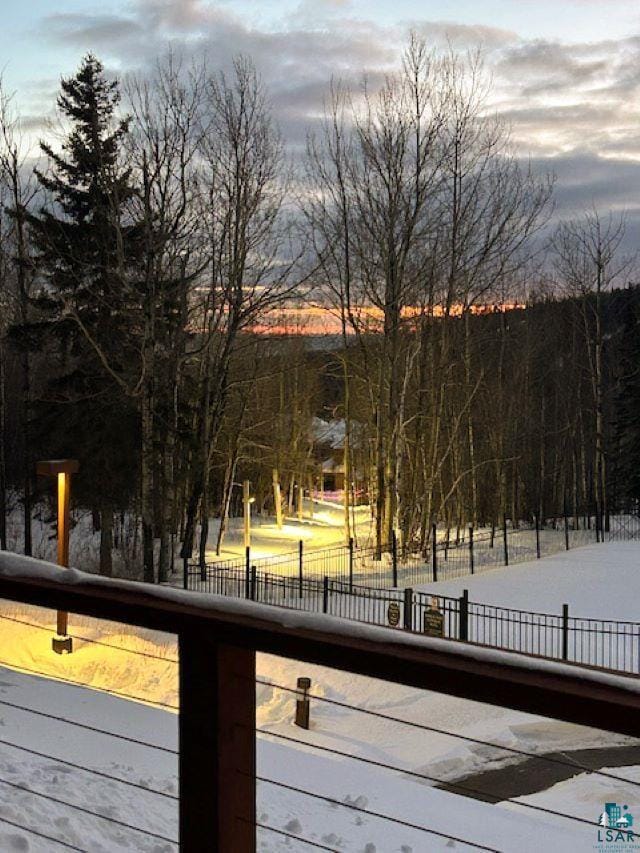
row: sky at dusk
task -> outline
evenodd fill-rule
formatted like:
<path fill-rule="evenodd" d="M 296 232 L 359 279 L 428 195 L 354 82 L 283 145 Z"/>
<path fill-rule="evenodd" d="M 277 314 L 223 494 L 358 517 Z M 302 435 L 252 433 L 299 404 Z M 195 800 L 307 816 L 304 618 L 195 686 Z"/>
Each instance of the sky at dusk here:
<path fill-rule="evenodd" d="M 552 171 L 557 177 L 556 202 L 559 216 L 591 206 L 628 212 L 630 236 L 640 236 L 640 4 L 623 0 L 435 0 L 121 0 L 32 0 L 20 3 L 12 0 L 3 4 L 3 27 L 0 31 L 0 59 L 7 88 L 15 92 L 28 128 L 38 135 L 52 111 L 60 76 L 71 74 L 85 51 L 93 50 L 112 72 L 147 69 L 170 43 L 196 55 L 206 55 L 210 65 L 225 67 L 236 53 L 250 53 L 268 85 L 282 130 L 293 146 L 303 141 L 307 130 L 321 116 L 323 97 L 332 74 L 356 86 L 364 71 L 373 82 L 396 63 L 409 29 L 416 29 L 436 48 L 448 42 L 462 49 L 481 45 L 494 82 L 493 107 L 509 121 L 517 150 L 538 169 Z"/>

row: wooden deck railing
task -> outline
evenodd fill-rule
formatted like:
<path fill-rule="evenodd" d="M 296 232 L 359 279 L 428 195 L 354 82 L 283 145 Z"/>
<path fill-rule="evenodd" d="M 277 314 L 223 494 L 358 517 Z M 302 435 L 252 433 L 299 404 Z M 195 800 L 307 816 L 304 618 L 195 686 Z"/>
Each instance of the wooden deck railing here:
<path fill-rule="evenodd" d="M 0 552 L 0 598 L 176 634 L 179 648 L 179 705 L 180 846 L 187 853 L 215 850 L 225 853 L 247 853 L 255 850 L 256 771 L 255 766 L 255 654 L 263 652 L 415 687 L 634 736 L 640 735 L 640 678 L 607 673 L 444 640 L 428 638 L 319 615 L 284 610 L 243 601 L 103 578 Z"/>

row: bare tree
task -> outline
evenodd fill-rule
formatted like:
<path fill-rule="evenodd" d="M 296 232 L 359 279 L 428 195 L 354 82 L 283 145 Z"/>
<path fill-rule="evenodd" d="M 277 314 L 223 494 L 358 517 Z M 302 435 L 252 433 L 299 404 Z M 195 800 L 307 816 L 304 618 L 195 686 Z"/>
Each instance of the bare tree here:
<path fill-rule="evenodd" d="M 611 213 L 603 219 L 594 209 L 581 219 L 561 223 L 554 236 L 553 245 L 557 273 L 567 293 L 577 300 L 581 318 L 584 344 L 587 356 L 586 364 L 591 386 L 595 435 L 595 453 L 593 463 L 593 492 L 598 511 L 606 517 L 607 511 L 606 474 L 607 452 L 604 424 L 603 331 L 602 296 L 630 267 L 631 259 L 621 255 L 620 249 L 625 233 L 625 216 L 615 216 Z"/>
<path fill-rule="evenodd" d="M 36 193 L 36 186 L 27 164 L 31 155 L 22 135 L 19 116 L 14 110 L 11 96 L 7 94 L 0 78 L 0 179 L 3 191 L 3 206 L 8 215 L 2 218 L 5 228 L 3 234 L 3 269 L 5 284 L 10 273 L 15 283 L 15 310 L 13 314 L 23 329 L 27 329 L 31 319 L 31 294 L 34 266 L 30 253 L 27 223 L 27 212 Z M 32 554 L 32 491 L 33 469 L 31 423 L 32 417 L 31 358 L 28 346 L 21 346 L 22 474 L 22 490 L 24 517 L 24 554 Z"/>
<path fill-rule="evenodd" d="M 167 580 L 171 560 L 170 535 L 175 534 L 178 413 L 181 375 L 187 356 L 193 298 L 199 276 L 207 266 L 207 255 L 203 248 L 198 199 L 198 149 L 201 139 L 200 116 L 204 94 L 204 71 L 196 67 L 185 68 L 179 59 L 170 53 L 157 67 L 152 78 L 133 77 L 127 82 L 126 91 L 133 121 L 130 143 L 130 160 L 140 189 L 132 203 L 131 218 L 138 228 L 141 251 L 139 277 L 134 276 L 132 284 L 141 306 L 138 374 L 130 390 L 139 400 L 141 427 L 141 495 L 144 578 L 152 583 L 156 576 L 154 565 L 154 540 L 159 538 L 158 580 Z"/>
<path fill-rule="evenodd" d="M 192 554 L 198 508 L 201 516 L 201 538 L 206 541 L 209 505 L 208 490 L 210 466 L 228 395 L 230 360 L 241 334 L 249 330 L 261 315 L 279 305 L 298 286 L 291 276 L 302 250 L 292 250 L 284 204 L 287 190 L 287 177 L 281 138 L 271 116 L 269 104 L 259 77 L 249 59 L 237 58 L 234 63 L 232 76 L 221 73 L 207 77 L 199 150 L 202 163 L 200 173 L 201 205 L 209 263 L 207 277 L 203 281 L 202 336 L 204 341 L 199 379 L 199 404 L 195 419 L 196 446 L 191 464 L 189 497 L 187 501 L 183 556 Z"/>

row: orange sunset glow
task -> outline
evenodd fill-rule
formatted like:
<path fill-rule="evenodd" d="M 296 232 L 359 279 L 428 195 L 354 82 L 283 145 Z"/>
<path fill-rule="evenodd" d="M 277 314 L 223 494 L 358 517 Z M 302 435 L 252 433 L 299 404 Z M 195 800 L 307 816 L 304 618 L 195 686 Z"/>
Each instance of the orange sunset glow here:
<path fill-rule="evenodd" d="M 272 311 L 264 319 L 251 327 L 252 333 L 264 335 L 334 336 L 342 334 L 342 325 L 339 310 L 318 304 L 283 308 Z M 525 304 L 515 302 L 495 304 L 477 304 L 468 306 L 458 303 L 447 309 L 442 304 L 426 308 L 415 306 L 407 306 L 400 311 L 402 318 L 408 320 L 418 317 L 461 317 L 466 310 L 475 315 L 481 315 L 505 312 L 524 308 Z M 375 306 L 360 306 L 352 312 L 355 321 L 363 331 L 382 333 L 383 311 Z M 347 321 L 346 334 L 350 336 L 356 334 L 352 324 Z"/>

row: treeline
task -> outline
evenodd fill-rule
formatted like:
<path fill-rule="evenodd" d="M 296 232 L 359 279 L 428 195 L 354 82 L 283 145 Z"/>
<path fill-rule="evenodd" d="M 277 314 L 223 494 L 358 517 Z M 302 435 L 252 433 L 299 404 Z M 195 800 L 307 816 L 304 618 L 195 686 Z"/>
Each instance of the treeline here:
<path fill-rule="evenodd" d="M 166 580 L 178 555 L 205 554 L 210 515 L 226 519 L 237 497 L 237 482 L 250 478 L 257 507 L 274 512 L 274 473 L 284 503 L 313 486 L 318 466 L 310 430 L 313 416 L 344 418 L 345 538 L 352 534 L 351 506 L 361 486 L 371 501 L 379 544 L 398 531 L 405 541 L 425 542 L 433 518 L 471 522 L 557 511 L 559 502 L 609 507 L 637 498 L 637 368 L 637 303 L 634 290 L 608 293 L 629 271 L 619 254 L 623 223 L 590 214 L 555 231 L 543 275 L 540 265 L 541 229 L 549 217 L 552 180 L 532 174 L 510 150 L 507 129 L 487 110 L 483 68 L 478 56 L 434 55 L 412 37 L 396 72 L 375 92 L 330 85 L 323 127 L 292 162 L 274 120 L 267 95 L 250 60 L 241 57 L 226 75 L 167 56 L 151 75 L 112 81 L 94 56 L 85 57 L 76 75 L 62 81 L 58 103 L 62 132 L 41 144 L 38 158 L 29 151 L 10 97 L 0 97 L 0 547 L 7 547 L 8 495 L 18 495 L 25 521 L 23 548 L 29 554 L 37 457 L 79 457 L 76 501 L 91 510 L 100 535 L 100 570 L 112 574 L 114 552 L 147 581 Z M 327 355 L 306 349 L 303 336 L 257 333 L 290 301 L 324 305 L 338 321 L 342 344 Z M 125 560 L 122 539 L 127 528 L 135 545 Z"/>
<path fill-rule="evenodd" d="M 640 373 L 639 368 L 640 288 L 635 286 L 596 296 L 553 298 L 541 295 L 521 307 L 469 315 L 423 319 L 424 328 L 409 331 L 402 341 L 402 356 L 412 367 L 405 377 L 398 504 L 400 508 L 398 527 L 406 542 L 427 544 L 434 519 L 452 529 L 502 524 L 505 517 L 517 524 L 537 516 L 542 521 L 568 513 L 578 523 L 593 523 L 597 512 L 605 525 L 607 513 L 637 511 L 640 492 L 638 488 Z M 362 430 L 351 452 L 353 472 L 364 479 L 368 493 L 376 494 L 376 405 L 372 401 L 365 357 L 354 343 L 347 349 L 353 416 Z M 365 346 L 382 353 L 382 341 L 373 338 Z M 412 349 L 420 345 L 419 355 L 412 360 Z"/>

